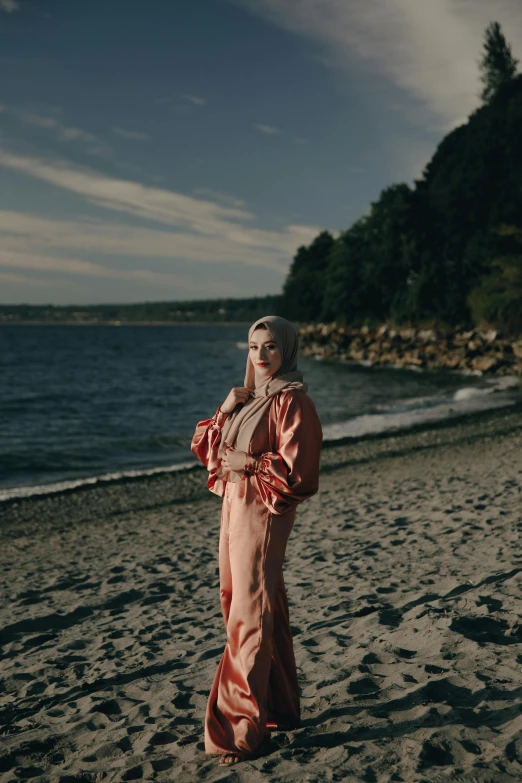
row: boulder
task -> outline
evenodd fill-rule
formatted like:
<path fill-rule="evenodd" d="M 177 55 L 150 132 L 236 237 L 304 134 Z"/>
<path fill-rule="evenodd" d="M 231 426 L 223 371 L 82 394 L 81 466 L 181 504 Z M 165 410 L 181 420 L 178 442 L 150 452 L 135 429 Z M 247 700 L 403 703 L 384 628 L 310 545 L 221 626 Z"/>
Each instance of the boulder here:
<path fill-rule="evenodd" d="M 472 369 L 477 370 L 484 372 L 487 372 L 495 368 L 499 363 L 497 358 L 492 356 L 476 356 L 471 361 L 471 365 Z"/>
<path fill-rule="evenodd" d="M 517 359 L 522 359 L 522 340 L 521 340 L 511 343 L 512 352 Z"/>
<path fill-rule="evenodd" d="M 418 331 L 417 336 L 422 342 L 432 342 L 436 340 L 438 336 L 434 329 L 422 329 Z"/>
<path fill-rule="evenodd" d="M 440 355 L 440 366 L 444 366 L 449 368 L 454 369 L 458 367 L 461 361 L 461 357 L 456 353 L 448 353 Z"/>
<path fill-rule="evenodd" d="M 500 331 L 491 329 L 481 334 L 488 343 L 490 343 L 496 340 L 496 338 L 500 335 Z"/>
<path fill-rule="evenodd" d="M 482 347 L 482 341 L 476 337 L 475 338 L 469 341 L 467 345 L 468 351 L 473 352 L 473 353 L 479 351 Z"/>

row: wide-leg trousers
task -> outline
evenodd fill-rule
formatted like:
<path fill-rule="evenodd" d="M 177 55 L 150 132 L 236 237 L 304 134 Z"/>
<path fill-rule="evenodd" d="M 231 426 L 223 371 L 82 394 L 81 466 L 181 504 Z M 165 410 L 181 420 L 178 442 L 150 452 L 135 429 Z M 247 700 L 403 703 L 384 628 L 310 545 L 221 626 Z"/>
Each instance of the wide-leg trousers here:
<path fill-rule="evenodd" d="M 268 733 L 267 720 L 284 719 L 299 723 L 300 705 L 296 666 L 289 620 L 288 604 L 282 570 L 287 541 L 294 523 L 295 509 L 284 515 L 272 514 L 264 504 L 249 480 L 227 483 L 222 507 L 219 546 L 219 565 L 221 606 L 227 634 L 226 646 L 216 672 L 208 700 L 205 719 L 205 751 L 212 754 L 231 752 L 254 753 Z"/>

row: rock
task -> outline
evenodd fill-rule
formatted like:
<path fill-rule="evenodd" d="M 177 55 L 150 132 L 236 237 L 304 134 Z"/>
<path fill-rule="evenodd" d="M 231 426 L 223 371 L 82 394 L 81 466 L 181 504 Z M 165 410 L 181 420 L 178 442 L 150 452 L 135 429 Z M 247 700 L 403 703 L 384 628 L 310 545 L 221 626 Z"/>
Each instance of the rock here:
<path fill-rule="evenodd" d="M 434 329 L 422 329 L 418 331 L 417 336 L 422 342 L 431 342 L 437 339 L 437 334 Z"/>
<path fill-rule="evenodd" d="M 474 352 L 478 351 L 482 347 L 482 343 L 480 339 L 475 338 L 475 339 L 470 340 L 467 345 L 468 350 L 472 352 Z"/>
<path fill-rule="evenodd" d="M 515 342 L 511 343 L 511 347 L 514 355 L 518 359 L 522 359 L 522 340 Z"/>
<path fill-rule="evenodd" d="M 418 351 L 413 351 L 411 352 L 407 352 L 403 355 L 402 359 L 402 363 L 417 366 L 423 366 L 425 362 L 423 358 L 420 357 Z"/>
<path fill-rule="evenodd" d="M 449 353 L 447 354 L 442 354 L 440 358 L 440 364 L 451 369 L 455 369 L 459 365 L 461 361 L 461 357 L 457 354 L 453 353 Z"/>
<path fill-rule="evenodd" d="M 471 367 L 475 370 L 479 370 L 483 372 L 487 372 L 495 368 L 498 364 L 498 359 L 492 356 L 476 356 L 471 361 Z"/>
<path fill-rule="evenodd" d="M 495 330 L 491 329 L 484 333 L 483 334 L 485 340 L 490 343 L 494 341 L 500 334 L 499 330 Z"/>
<path fill-rule="evenodd" d="M 380 361 L 381 364 L 393 364 L 398 363 L 399 359 L 398 355 L 396 351 L 391 351 L 393 352 L 385 353 L 381 354 Z"/>
<path fill-rule="evenodd" d="M 455 333 L 453 337 L 453 344 L 459 347 L 466 346 L 469 342 L 475 335 L 475 330 L 470 331 L 466 332 Z"/>

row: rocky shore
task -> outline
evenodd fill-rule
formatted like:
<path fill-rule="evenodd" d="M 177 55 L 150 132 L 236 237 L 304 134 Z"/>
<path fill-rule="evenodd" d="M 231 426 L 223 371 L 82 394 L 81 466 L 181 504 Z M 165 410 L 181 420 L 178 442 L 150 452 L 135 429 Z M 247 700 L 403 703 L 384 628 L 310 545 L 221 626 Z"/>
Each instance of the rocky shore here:
<path fill-rule="evenodd" d="M 509 338 L 498 331 L 475 329 L 466 331 L 457 329 L 440 331 L 435 328 L 398 328 L 383 324 L 373 329 L 366 326 L 359 328 L 341 326 L 335 323 L 327 324 L 302 324 L 299 331 L 301 350 L 305 356 L 342 361 L 353 361 L 371 365 L 376 364 L 439 370 L 444 368 L 479 374 L 514 375 L 522 376 L 522 336 L 516 339 Z"/>

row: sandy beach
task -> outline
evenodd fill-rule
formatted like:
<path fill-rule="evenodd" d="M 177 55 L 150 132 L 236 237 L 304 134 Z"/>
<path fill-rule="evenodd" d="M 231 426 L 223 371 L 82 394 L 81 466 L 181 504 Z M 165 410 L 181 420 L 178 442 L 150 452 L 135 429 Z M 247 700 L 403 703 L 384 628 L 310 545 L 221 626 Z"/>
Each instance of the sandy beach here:
<path fill-rule="evenodd" d="M 73 781 L 333 781 L 520 781 L 522 777 L 522 554 L 519 537 L 522 526 L 522 408 L 493 411 L 432 427 L 343 443 L 323 450 L 320 492 L 300 507 L 288 548 L 285 570 L 302 698 L 303 726 L 297 731 L 273 733 L 270 755 L 225 769 L 203 753 L 202 720 L 208 691 L 226 639 L 218 599 L 217 548 L 221 500 L 207 491 L 205 470 L 156 476 L 1 504 L 1 606 L 0 781 Z"/>

